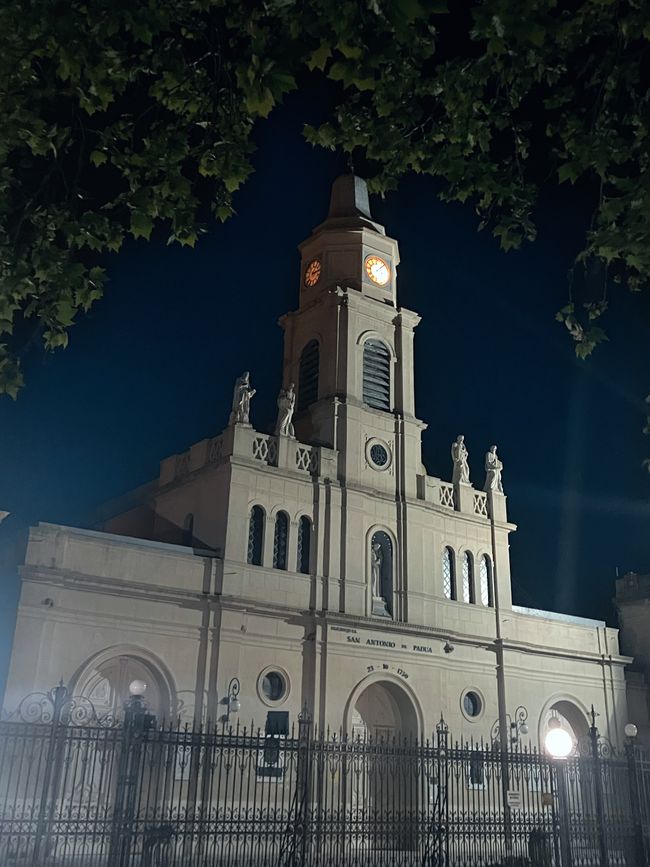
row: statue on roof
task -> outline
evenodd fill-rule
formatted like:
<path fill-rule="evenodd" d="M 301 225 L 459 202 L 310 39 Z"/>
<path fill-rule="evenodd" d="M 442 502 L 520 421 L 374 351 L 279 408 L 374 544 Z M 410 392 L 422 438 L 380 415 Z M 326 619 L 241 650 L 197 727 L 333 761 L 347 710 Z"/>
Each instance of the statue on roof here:
<path fill-rule="evenodd" d="M 296 397 L 293 383 L 291 383 L 287 389 L 281 389 L 277 398 L 278 413 L 275 430 L 275 436 L 284 436 L 295 437 L 294 428 L 292 422 L 292 418 L 294 413 Z"/>
<path fill-rule="evenodd" d="M 497 455 L 497 445 L 492 445 L 486 454 L 485 461 L 485 465 L 486 477 L 484 491 L 496 491 L 503 494 L 502 477 L 503 464 Z"/>
<path fill-rule="evenodd" d="M 233 395 L 232 411 L 230 415 L 229 424 L 249 424 L 250 404 L 252 398 L 257 391 L 250 386 L 250 375 L 247 370 L 236 380 Z"/>
<path fill-rule="evenodd" d="M 451 450 L 451 454 L 453 462 L 453 466 L 452 483 L 470 484 L 468 460 L 468 450 L 464 443 L 464 435 L 459 435 L 452 445 Z"/>

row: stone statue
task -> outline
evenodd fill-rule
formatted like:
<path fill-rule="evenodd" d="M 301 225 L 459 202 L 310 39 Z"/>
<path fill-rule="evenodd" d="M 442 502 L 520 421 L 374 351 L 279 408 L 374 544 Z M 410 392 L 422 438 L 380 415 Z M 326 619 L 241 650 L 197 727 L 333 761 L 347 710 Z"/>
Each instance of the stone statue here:
<path fill-rule="evenodd" d="M 294 428 L 292 422 L 292 418 L 294 413 L 296 396 L 292 382 L 287 389 L 281 389 L 277 398 L 278 413 L 275 430 L 275 436 L 284 436 L 295 437 Z"/>
<path fill-rule="evenodd" d="M 382 549 L 380 543 L 374 542 L 371 548 L 371 563 L 372 585 L 372 590 L 373 598 L 381 598 L 381 574 L 383 559 Z"/>
<path fill-rule="evenodd" d="M 452 481 L 455 485 L 457 483 L 470 484 L 468 460 L 468 450 L 464 443 L 464 435 L 459 435 L 451 447 L 451 454 L 453 462 L 453 470 Z"/>
<path fill-rule="evenodd" d="M 495 491 L 503 493 L 502 480 L 502 476 L 503 464 L 497 455 L 497 445 L 492 445 L 486 454 L 485 461 L 485 465 L 486 477 L 484 491 Z"/>
<path fill-rule="evenodd" d="M 232 410 L 230 415 L 229 424 L 249 424 L 250 405 L 251 399 L 257 391 L 250 386 L 250 374 L 246 370 L 236 381 L 233 394 Z"/>

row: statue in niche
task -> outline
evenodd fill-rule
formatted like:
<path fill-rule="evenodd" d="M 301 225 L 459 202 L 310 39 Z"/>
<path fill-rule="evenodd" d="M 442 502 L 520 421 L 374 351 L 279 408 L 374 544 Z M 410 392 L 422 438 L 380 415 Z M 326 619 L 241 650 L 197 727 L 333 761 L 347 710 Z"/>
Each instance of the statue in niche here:
<path fill-rule="evenodd" d="M 373 542 L 371 548 L 371 564 L 372 590 L 373 598 L 382 598 L 381 587 L 381 576 L 383 560 L 383 554 L 380 542 Z"/>
<path fill-rule="evenodd" d="M 451 450 L 451 454 L 453 462 L 453 468 L 452 483 L 470 484 L 468 460 L 468 450 L 464 443 L 464 435 L 459 435 L 452 445 Z"/>
<path fill-rule="evenodd" d="M 294 428 L 292 422 L 292 418 L 294 413 L 296 397 L 293 383 L 291 383 L 287 389 L 281 389 L 277 398 L 278 413 L 275 430 L 275 436 L 284 436 L 295 437 Z"/>
<path fill-rule="evenodd" d="M 250 386 L 250 374 L 246 370 L 236 381 L 233 394 L 232 410 L 230 415 L 229 424 L 249 424 L 250 404 L 252 398 L 257 391 Z"/>
<path fill-rule="evenodd" d="M 496 491 L 503 494 L 502 477 L 503 464 L 497 455 L 497 445 L 492 445 L 486 454 L 485 461 L 485 465 L 486 477 L 484 491 Z"/>

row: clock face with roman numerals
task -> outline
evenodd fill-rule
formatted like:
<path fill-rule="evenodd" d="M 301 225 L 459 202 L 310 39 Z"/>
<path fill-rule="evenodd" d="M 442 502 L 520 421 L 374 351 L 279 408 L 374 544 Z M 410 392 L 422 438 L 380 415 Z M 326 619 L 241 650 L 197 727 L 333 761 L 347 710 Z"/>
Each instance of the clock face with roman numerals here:
<path fill-rule="evenodd" d="M 321 275 L 321 260 L 315 257 L 307 266 L 304 276 L 304 284 L 308 287 L 314 287 L 319 280 Z"/>
<path fill-rule="evenodd" d="M 390 269 L 387 263 L 379 257 L 375 256 L 369 256 L 365 262 L 365 271 L 370 280 L 380 286 L 386 285 L 390 278 Z"/>

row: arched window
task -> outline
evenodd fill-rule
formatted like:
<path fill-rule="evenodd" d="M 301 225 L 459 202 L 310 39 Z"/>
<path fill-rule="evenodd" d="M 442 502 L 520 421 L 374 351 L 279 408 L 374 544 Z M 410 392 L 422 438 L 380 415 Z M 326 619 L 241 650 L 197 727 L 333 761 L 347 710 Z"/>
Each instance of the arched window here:
<path fill-rule="evenodd" d="M 390 410 L 390 376 L 391 356 L 388 347 L 381 341 L 374 339 L 370 339 L 365 342 L 363 352 L 363 400 L 368 406 L 382 410 Z"/>
<path fill-rule="evenodd" d="M 185 518 L 183 528 L 183 539 L 182 544 L 189 547 L 193 545 L 194 535 L 194 514 L 188 513 Z"/>
<path fill-rule="evenodd" d="M 273 552 L 273 567 L 278 569 L 287 570 L 287 553 L 288 531 L 289 520 L 287 514 L 281 511 L 276 515 Z"/>
<path fill-rule="evenodd" d="M 454 553 L 451 548 L 447 547 L 443 550 L 442 559 L 443 593 L 446 598 L 456 600 L 456 589 L 454 559 Z"/>
<path fill-rule="evenodd" d="M 253 565 L 262 565 L 263 542 L 265 518 L 264 510 L 258 505 L 254 505 L 251 510 L 249 524 L 247 562 Z"/>
<path fill-rule="evenodd" d="M 319 345 L 317 340 L 313 339 L 306 344 L 301 353 L 300 361 L 298 385 L 297 410 L 301 411 L 305 409 L 310 405 L 318 400 L 319 368 Z"/>
<path fill-rule="evenodd" d="M 373 604 L 372 613 L 391 617 L 393 613 L 393 550 L 391 540 L 387 533 L 383 531 L 377 531 L 372 535 L 370 557 Z"/>
<path fill-rule="evenodd" d="M 463 556 L 462 572 L 463 584 L 463 601 L 467 603 L 475 603 L 474 592 L 473 569 L 473 561 L 470 553 L 466 551 Z"/>
<path fill-rule="evenodd" d="M 487 607 L 494 607 L 493 592 L 492 565 L 491 561 L 487 555 L 483 555 L 480 562 L 479 572 L 480 582 L 480 589 L 481 603 Z"/>
<path fill-rule="evenodd" d="M 310 570 L 310 561 L 311 531 L 312 527 L 311 520 L 306 516 L 301 516 L 298 527 L 297 554 L 297 567 L 299 572 L 305 574 L 309 574 Z"/>

